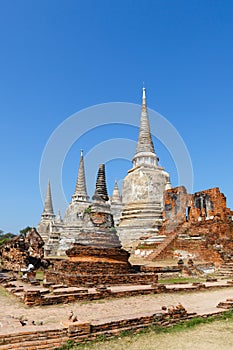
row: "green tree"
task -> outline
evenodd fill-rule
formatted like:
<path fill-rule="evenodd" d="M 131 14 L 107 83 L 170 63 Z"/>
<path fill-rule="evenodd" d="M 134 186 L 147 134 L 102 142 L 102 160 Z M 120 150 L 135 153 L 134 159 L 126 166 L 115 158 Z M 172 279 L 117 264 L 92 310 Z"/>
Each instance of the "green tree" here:
<path fill-rule="evenodd" d="M 11 239 L 17 235 L 14 234 L 9 232 L 5 234 L 4 234 L 2 230 L 0 230 L 0 246 L 6 242 L 7 241 Z"/>
<path fill-rule="evenodd" d="M 25 235 L 28 231 L 32 229 L 32 227 L 28 226 L 26 227 L 25 228 L 20 230 L 20 234 L 21 234 Z"/>

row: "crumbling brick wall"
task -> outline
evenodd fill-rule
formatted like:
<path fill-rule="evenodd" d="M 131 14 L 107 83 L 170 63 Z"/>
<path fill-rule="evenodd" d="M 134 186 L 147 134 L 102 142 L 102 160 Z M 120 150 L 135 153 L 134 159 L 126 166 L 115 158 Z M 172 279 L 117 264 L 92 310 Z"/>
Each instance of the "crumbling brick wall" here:
<path fill-rule="evenodd" d="M 2 267 L 5 269 L 17 272 L 21 270 L 22 268 L 26 268 L 30 263 L 34 265 L 35 269 L 41 266 L 47 266 L 48 262 L 43 260 L 44 254 L 43 245 L 44 247 L 44 241 L 34 227 L 25 234 L 22 234 L 18 236 L 11 239 L 3 244 L 0 250 L 0 256 Z"/>
<path fill-rule="evenodd" d="M 188 194 L 184 186 L 179 186 L 165 191 L 164 200 L 164 210 L 163 215 L 166 222 L 173 221 L 179 222 L 183 222 L 188 221 L 194 223 L 199 221 L 212 220 L 223 220 L 225 221 L 232 217 L 233 213 L 230 209 L 226 207 L 226 198 L 223 193 L 221 193 L 218 187 L 196 192 L 193 194 Z"/>
<path fill-rule="evenodd" d="M 206 190 L 194 193 L 192 196 L 190 204 L 189 221 L 194 222 L 203 220 L 209 220 L 213 219 L 218 220 L 227 220 L 232 214 L 231 210 L 226 207 L 226 197 L 220 191 L 218 187 Z"/>
<path fill-rule="evenodd" d="M 188 200 L 189 196 L 187 193 L 186 189 L 183 185 L 178 187 L 174 188 L 165 191 L 164 200 L 164 210 L 163 214 L 164 218 L 168 221 L 185 222 L 186 220 L 186 208 L 188 204 Z"/>

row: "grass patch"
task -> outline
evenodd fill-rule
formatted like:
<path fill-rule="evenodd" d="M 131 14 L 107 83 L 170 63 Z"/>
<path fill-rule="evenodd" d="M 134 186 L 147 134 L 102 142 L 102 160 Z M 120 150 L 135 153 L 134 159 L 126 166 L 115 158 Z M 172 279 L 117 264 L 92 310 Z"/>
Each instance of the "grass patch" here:
<path fill-rule="evenodd" d="M 84 212 L 85 213 L 89 213 L 89 215 L 92 211 L 92 209 L 93 208 L 89 207 L 85 209 Z"/>
<path fill-rule="evenodd" d="M 68 340 L 64 345 L 58 348 L 53 349 L 56 350 L 66 350 L 75 349 L 74 346 L 74 341 L 70 340 Z"/>
<path fill-rule="evenodd" d="M 36 274 L 36 279 L 40 281 L 43 281 L 44 277 L 44 272 L 42 271 L 37 271 Z"/>
<path fill-rule="evenodd" d="M 233 309 L 231 309 L 224 312 L 224 313 L 213 316 L 201 317 L 193 317 L 192 319 L 188 320 L 182 321 L 166 328 L 161 327 L 157 326 L 151 326 L 150 329 L 156 331 L 156 333 L 168 333 L 182 331 L 186 329 L 188 329 L 193 328 L 201 324 L 211 323 L 215 321 L 219 321 L 232 319 L 233 321 Z"/>
<path fill-rule="evenodd" d="M 3 297 L 7 296 L 7 298 L 10 294 L 6 289 L 0 286 L 0 296 L 5 296 Z"/>
<path fill-rule="evenodd" d="M 149 250 L 158 248 L 158 244 L 156 245 L 150 245 L 144 244 L 140 244 L 138 247 L 138 249 L 148 249 Z"/>
<path fill-rule="evenodd" d="M 206 278 L 195 278 L 183 277 L 180 277 L 176 278 L 168 278 L 160 279 L 159 278 L 158 283 L 163 284 L 171 284 L 186 283 L 203 282 L 207 281 L 204 279 Z"/>

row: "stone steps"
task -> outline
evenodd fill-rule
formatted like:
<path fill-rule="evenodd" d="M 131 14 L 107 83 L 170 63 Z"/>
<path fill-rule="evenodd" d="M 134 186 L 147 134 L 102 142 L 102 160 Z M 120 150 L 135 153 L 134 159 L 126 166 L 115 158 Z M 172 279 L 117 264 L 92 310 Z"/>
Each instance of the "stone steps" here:
<path fill-rule="evenodd" d="M 218 271 L 214 274 L 217 276 L 220 277 L 230 277 L 232 276 L 233 278 L 233 263 L 223 263 L 220 267 Z"/>
<path fill-rule="evenodd" d="M 233 299 L 229 298 L 230 299 L 226 299 L 226 301 L 221 302 L 216 306 L 219 308 L 228 309 L 232 309 L 233 305 Z"/>
<path fill-rule="evenodd" d="M 225 275 L 227 277 L 232 276 L 233 278 L 233 272 L 231 271 L 220 272 L 222 271 L 218 272 L 216 272 L 215 275 L 218 276 L 224 277 Z"/>
<path fill-rule="evenodd" d="M 186 231 L 187 232 L 190 226 L 190 224 L 188 223 L 184 223 L 177 227 L 174 232 L 169 234 L 165 239 L 158 247 L 158 248 L 153 251 L 152 253 L 147 256 L 147 259 L 150 260 L 154 261 L 154 260 L 159 258 L 160 256 L 171 243 L 181 234 L 183 235 Z"/>
<path fill-rule="evenodd" d="M 155 260 L 153 259 L 159 258 L 160 254 L 172 243 L 177 236 L 177 233 L 175 233 L 173 234 L 164 240 L 156 250 L 156 251 L 150 254 L 147 258 L 149 258 L 151 260 Z"/>
<path fill-rule="evenodd" d="M 233 266 L 229 265 L 230 266 L 225 265 L 221 265 L 220 269 L 221 267 L 221 270 L 229 270 L 233 271 Z"/>
<path fill-rule="evenodd" d="M 233 273 L 233 269 L 232 268 L 222 267 L 220 268 L 222 272 L 229 272 Z"/>

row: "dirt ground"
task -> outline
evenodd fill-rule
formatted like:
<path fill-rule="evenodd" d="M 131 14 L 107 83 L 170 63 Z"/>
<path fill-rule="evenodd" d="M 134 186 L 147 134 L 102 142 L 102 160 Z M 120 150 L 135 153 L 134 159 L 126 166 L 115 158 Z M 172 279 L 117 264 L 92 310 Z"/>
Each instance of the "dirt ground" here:
<path fill-rule="evenodd" d="M 80 321 L 88 321 L 97 323 L 105 321 L 108 321 L 141 315 L 146 315 L 158 312 L 164 304 L 166 306 L 176 305 L 180 302 L 186 308 L 188 312 L 195 312 L 199 314 L 213 313 L 219 311 L 216 307 L 219 302 L 227 299 L 233 297 L 233 287 L 203 291 L 191 292 L 168 293 L 153 295 L 148 295 L 131 297 L 116 299 L 101 300 L 93 302 L 78 302 L 71 304 L 64 304 L 38 307 L 27 307 L 15 297 L 7 293 L 4 289 L 0 287 L 0 334 L 30 330 L 36 330 L 36 326 L 31 325 L 32 320 L 36 323 L 43 322 L 43 325 L 37 327 L 44 328 L 57 328 L 61 326 L 61 321 L 67 320 L 71 310 L 75 313 Z M 16 318 L 27 318 L 27 325 L 23 327 L 16 320 Z"/>

